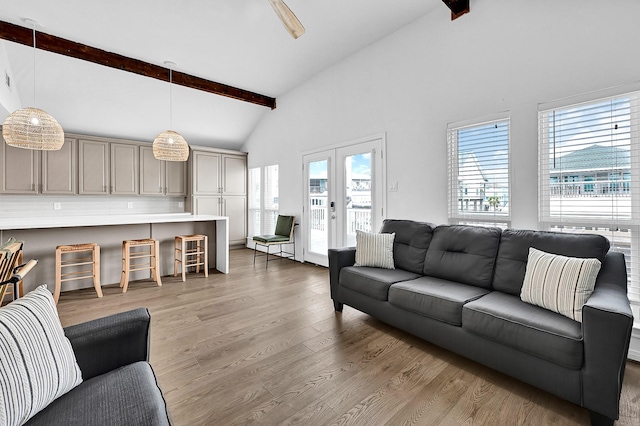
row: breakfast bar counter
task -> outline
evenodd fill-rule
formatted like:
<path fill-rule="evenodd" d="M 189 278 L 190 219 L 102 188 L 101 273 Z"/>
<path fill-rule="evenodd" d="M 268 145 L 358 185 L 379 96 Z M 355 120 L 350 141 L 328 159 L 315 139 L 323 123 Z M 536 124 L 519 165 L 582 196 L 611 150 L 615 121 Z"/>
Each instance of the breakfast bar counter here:
<path fill-rule="evenodd" d="M 228 217 L 211 215 L 193 215 L 189 213 L 177 213 L 173 214 L 147 214 L 39 217 L 9 218 L 0 219 L 0 240 L 5 241 L 11 237 L 24 241 L 24 260 L 35 258 L 40 262 L 25 279 L 25 291 L 29 291 L 45 282 L 52 291 L 55 283 L 55 249 L 58 245 L 96 242 L 101 247 L 101 284 L 105 285 L 119 283 L 122 265 L 121 249 L 123 239 L 135 239 L 154 238 L 160 241 L 160 272 L 162 276 L 173 275 L 174 238 L 176 235 L 205 234 L 209 236 L 209 264 L 220 272 L 225 274 L 229 272 L 229 238 Z M 62 291 L 88 287 L 93 287 L 91 280 L 63 283 Z M 139 272 L 137 276 L 132 276 L 132 280 L 144 279 L 149 275 Z"/>

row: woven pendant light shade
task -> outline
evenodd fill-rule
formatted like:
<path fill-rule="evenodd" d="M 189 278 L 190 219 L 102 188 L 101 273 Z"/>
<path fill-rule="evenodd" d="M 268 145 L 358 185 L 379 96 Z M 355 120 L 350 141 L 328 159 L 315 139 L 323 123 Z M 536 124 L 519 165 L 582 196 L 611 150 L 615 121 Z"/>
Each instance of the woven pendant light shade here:
<path fill-rule="evenodd" d="M 172 161 L 187 161 L 189 154 L 189 147 L 186 141 L 180 134 L 171 130 L 167 130 L 167 131 L 160 133 L 155 139 L 153 143 L 153 153 L 155 158 L 159 160 Z"/>
<path fill-rule="evenodd" d="M 58 150 L 64 145 L 64 132 L 57 120 L 42 110 L 37 108 L 29 107 L 21 109 L 15 111 L 7 117 L 2 126 L 2 134 L 5 140 L 8 145 L 20 148 L 36 150 Z"/>

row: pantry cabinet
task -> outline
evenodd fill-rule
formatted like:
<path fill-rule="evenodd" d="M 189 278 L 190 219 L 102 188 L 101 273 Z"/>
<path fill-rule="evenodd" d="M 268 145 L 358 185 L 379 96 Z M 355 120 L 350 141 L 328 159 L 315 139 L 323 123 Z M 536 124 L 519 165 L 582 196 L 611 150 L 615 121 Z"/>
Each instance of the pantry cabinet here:
<path fill-rule="evenodd" d="M 229 239 L 231 245 L 242 245 L 246 244 L 247 224 L 247 160 L 246 153 L 198 148 L 193 148 L 190 163 L 191 171 L 190 175 L 192 192 L 191 205 L 193 214 L 208 214 L 229 216 Z"/>

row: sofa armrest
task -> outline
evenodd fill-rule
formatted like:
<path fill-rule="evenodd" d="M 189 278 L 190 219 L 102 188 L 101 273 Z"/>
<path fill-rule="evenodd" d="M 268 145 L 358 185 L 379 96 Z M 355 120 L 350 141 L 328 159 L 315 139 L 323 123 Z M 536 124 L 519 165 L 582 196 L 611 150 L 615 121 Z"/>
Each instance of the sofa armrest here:
<path fill-rule="evenodd" d="M 355 254 L 356 250 L 355 247 L 345 247 L 343 248 L 333 248 L 328 250 L 329 267 L 330 277 L 331 298 L 334 300 L 334 305 L 337 311 L 342 311 L 342 303 L 339 301 L 338 292 L 340 271 L 343 267 L 355 265 Z"/>
<path fill-rule="evenodd" d="M 583 308 L 583 320 L 582 324 L 585 356 L 585 365 L 583 371 L 583 405 L 594 411 L 611 419 L 617 419 L 619 415 L 619 402 L 633 324 L 633 316 L 627 293 L 625 263 L 621 253 L 609 253 L 615 255 L 607 258 L 607 263 L 612 262 L 609 266 L 614 266 L 619 272 L 599 276 L 595 290 Z"/>
<path fill-rule="evenodd" d="M 148 361 L 149 353 L 149 338 L 150 316 L 146 308 L 137 309 L 112 315 L 65 328 L 64 331 L 72 346 L 84 380 L 97 376 L 137 361 Z"/>

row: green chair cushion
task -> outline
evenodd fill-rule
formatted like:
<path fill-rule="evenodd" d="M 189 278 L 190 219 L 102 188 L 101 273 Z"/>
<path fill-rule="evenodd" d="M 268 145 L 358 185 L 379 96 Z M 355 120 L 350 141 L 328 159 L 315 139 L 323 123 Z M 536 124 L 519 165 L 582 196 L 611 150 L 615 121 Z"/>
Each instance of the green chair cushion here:
<path fill-rule="evenodd" d="M 254 235 L 253 240 L 259 242 L 267 243 L 288 242 L 289 240 L 289 236 L 273 235 L 263 235 L 261 236 L 255 236 Z"/>

